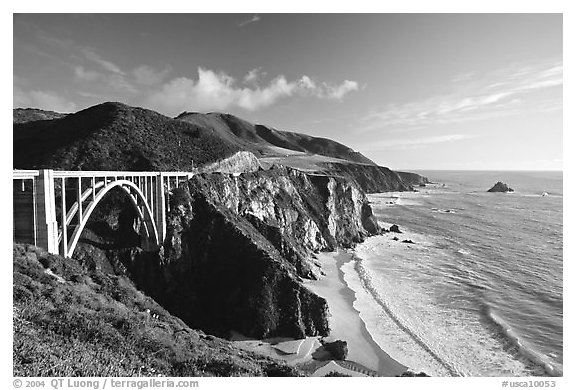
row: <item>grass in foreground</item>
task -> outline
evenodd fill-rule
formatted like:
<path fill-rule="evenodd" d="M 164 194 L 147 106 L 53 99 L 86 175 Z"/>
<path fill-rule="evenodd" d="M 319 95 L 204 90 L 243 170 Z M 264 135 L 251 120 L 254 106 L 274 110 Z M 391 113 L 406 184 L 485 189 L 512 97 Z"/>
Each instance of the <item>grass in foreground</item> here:
<path fill-rule="evenodd" d="M 237 349 L 226 341 L 190 328 L 179 319 L 171 315 L 153 300 L 137 290 L 127 277 L 103 273 L 100 269 L 87 271 L 75 260 L 49 254 L 43 250 L 29 245 L 13 244 L 13 376 L 253 376 L 299 376 L 296 370 L 280 362 Z"/>

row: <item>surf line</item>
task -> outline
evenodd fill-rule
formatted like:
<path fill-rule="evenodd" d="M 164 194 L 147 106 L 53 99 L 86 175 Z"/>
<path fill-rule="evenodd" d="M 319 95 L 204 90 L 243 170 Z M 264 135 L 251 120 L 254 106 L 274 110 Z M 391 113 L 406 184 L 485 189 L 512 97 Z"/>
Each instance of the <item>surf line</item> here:
<path fill-rule="evenodd" d="M 381 298 L 371 283 L 366 276 L 367 272 L 361 263 L 362 259 L 354 254 L 351 255 L 354 262 L 354 268 L 358 275 L 364 289 L 370 293 L 370 294 L 393 322 L 403 331 L 408 335 L 422 348 L 443 367 L 449 372 L 451 376 L 462 376 L 454 366 L 444 360 L 426 344 L 423 340 L 400 321 Z"/>

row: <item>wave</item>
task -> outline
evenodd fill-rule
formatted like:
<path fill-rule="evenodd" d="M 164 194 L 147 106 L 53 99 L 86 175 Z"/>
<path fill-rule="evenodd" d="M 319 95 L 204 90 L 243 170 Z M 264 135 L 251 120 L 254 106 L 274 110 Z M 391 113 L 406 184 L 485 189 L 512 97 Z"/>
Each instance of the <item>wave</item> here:
<path fill-rule="evenodd" d="M 543 369 L 546 374 L 552 376 L 562 376 L 563 372 L 560 368 L 556 367 L 544 356 L 540 353 L 530 348 L 527 344 L 514 330 L 506 321 L 494 312 L 494 310 L 486 305 L 484 308 L 483 313 L 488 320 L 498 329 L 499 333 L 505 340 L 513 345 L 521 356 L 528 360 L 532 363 Z"/>
<path fill-rule="evenodd" d="M 374 286 L 371 277 L 362 264 L 362 259 L 354 255 L 353 254 L 354 264 L 354 268 L 359 277 L 363 287 L 374 299 L 396 326 L 397 326 L 413 340 L 444 368 L 449 372 L 451 376 L 462 376 L 462 374 L 455 368 L 453 364 L 443 359 L 437 351 L 435 351 L 433 347 L 429 345 L 414 331 L 400 319 L 388 305 L 378 292 Z"/>

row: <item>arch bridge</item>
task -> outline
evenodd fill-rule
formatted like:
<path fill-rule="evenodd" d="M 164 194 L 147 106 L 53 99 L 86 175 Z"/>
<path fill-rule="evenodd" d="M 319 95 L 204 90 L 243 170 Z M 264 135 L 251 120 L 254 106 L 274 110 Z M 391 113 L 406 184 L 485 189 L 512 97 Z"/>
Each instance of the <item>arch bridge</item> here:
<path fill-rule="evenodd" d="M 192 172 L 139 172 L 117 171 L 58 171 L 45 169 L 41 170 L 13 170 L 13 241 L 29 243 L 46 249 L 51 253 L 72 257 L 81 235 L 92 213 L 107 193 L 114 189 L 119 189 L 126 193 L 137 214 L 137 225 L 144 249 L 152 249 L 162 244 L 166 234 L 166 215 L 170 207 L 170 197 L 174 188 L 194 175 Z"/>

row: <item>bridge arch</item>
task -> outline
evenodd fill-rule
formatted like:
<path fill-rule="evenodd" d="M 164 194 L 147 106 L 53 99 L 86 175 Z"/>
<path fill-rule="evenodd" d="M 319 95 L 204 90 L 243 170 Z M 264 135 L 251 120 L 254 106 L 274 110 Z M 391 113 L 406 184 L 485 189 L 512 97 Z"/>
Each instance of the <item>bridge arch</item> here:
<path fill-rule="evenodd" d="M 132 182 L 128 180 L 121 179 L 110 182 L 103 186 L 90 203 L 82 214 L 81 222 L 75 228 L 70 238 L 70 242 L 62 244 L 67 246 L 65 255 L 71 257 L 79 241 L 81 235 L 92 213 L 100 202 L 108 192 L 115 188 L 119 188 L 127 194 L 138 215 L 138 217 L 141 221 L 150 244 L 156 245 L 160 245 L 160 239 L 154 217 L 144 195 L 138 186 Z M 64 229 L 68 228 L 65 225 Z"/>

